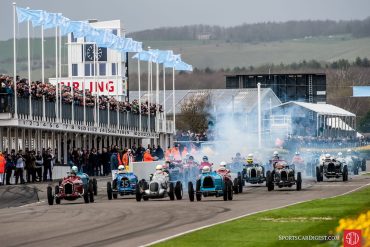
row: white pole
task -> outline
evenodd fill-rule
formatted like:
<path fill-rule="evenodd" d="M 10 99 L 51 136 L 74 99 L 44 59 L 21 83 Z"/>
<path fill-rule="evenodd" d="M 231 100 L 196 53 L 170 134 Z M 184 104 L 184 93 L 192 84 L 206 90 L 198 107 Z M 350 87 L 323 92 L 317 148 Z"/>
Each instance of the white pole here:
<path fill-rule="evenodd" d="M 74 124 L 74 95 L 73 78 L 73 72 L 72 65 L 71 63 L 71 68 L 69 68 L 70 78 L 71 97 L 72 97 L 71 114 L 71 123 Z M 72 42 L 68 43 L 68 55 L 71 59 L 72 55 Z M 68 67 L 70 66 L 68 62 Z"/>
<path fill-rule="evenodd" d="M 61 29 L 59 29 L 59 58 L 58 56 L 59 60 L 59 78 L 62 78 L 61 67 L 62 69 L 62 63 L 61 56 L 62 58 L 61 47 L 61 40 L 62 36 L 61 33 Z M 62 88 L 61 86 L 60 95 L 60 113 L 59 111 L 60 115 L 60 119 L 62 119 L 62 105 L 63 101 L 62 96 Z"/>
<path fill-rule="evenodd" d="M 147 119 L 148 127 L 148 131 L 150 131 L 150 59 L 148 62 L 148 73 L 147 71 L 148 79 L 147 88 L 148 94 L 147 98 L 148 106 L 148 121 Z"/>
<path fill-rule="evenodd" d="M 58 69 L 58 27 L 56 27 L 55 30 L 55 70 L 56 84 L 55 88 L 56 87 L 55 91 L 56 97 L 55 107 L 56 121 L 59 122 L 59 86 Z"/>
<path fill-rule="evenodd" d="M 100 87 L 99 82 L 100 68 L 100 64 L 98 59 L 98 55 L 97 55 L 99 51 L 98 49 L 99 49 L 96 45 L 96 44 L 93 45 L 96 47 L 95 50 L 94 57 L 96 53 L 96 60 L 95 58 L 96 63 L 96 67 L 97 81 L 98 85 L 97 86 L 97 100 L 98 98 L 97 105 L 97 116 L 98 126 L 100 123 L 100 106 L 99 102 L 100 98 L 100 91 L 99 93 Z"/>
<path fill-rule="evenodd" d="M 165 66 L 163 62 L 163 104 L 164 120 L 164 132 L 168 131 L 167 130 L 166 127 L 167 129 L 166 114 L 166 96 L 165 79 Z"/>
<path fill-rule="evenodd" d="M 120 82 L 122 86 L 122 81 L 120 80 L 119 82 L 118 77 L 118 65 L 120 64 L 119 57 L 121 56 L 118 56 L 118 51 L 116 54 L 116 64 L 115 62 L 116 70 L 115 68 L 116 76 L 116 84 L 117 82 L 116 87 L 117 87 L 116 90 L 117 109 L 116 111 L 117 115 L 117 128 L 118 130 L 120 128 L 119 115 L 120 117 L 119 112 L 119 99 L 118 94 L 119 84 Z"/>
<path fill-rule="evenodd" d="M 41 29 L 41 50 L 42 54 L 41 61 L 42 79 L 42 83 L 44 86 L 45 80 L 45 73 L 44 56 L 44 27 L 42 24 Z M 44 93 L 42 97 L 43 99 L 43 116 L 42 120 L 44 121 L 46 120 L 45 103 L 45 96 Z"/>
<path fill-rule="evenodd" d="M 94 113 L 94 124 L 96 127 L 98 123 L 97 114 L 97 103 L 98 105 L 97 89 L 96 74 L 96 63 L 95 48 L 95 44 L 93 44 L 93 75 L 93 79 L 94 83 L 93 86 L 95 90 L 95 96 Z"/>
<path fill-rule="evenodd" d="M 156 66 L 156 130 L 158 133 L 159 129 L 159 64 L 157 61 Z"/>
<path fill-rule="evenodd" d="M 257 83 L 258 95 L 258 146 L 260 150 L 262 145 L 261 132 L 261 83 Z"/>
<path fill-rule="evenodd" d="M 28 20 L 27 23 L 27 40 L 28 58 L 28 76 L 29 94 L 29 119 L 33 120 L 32 119 L 32 106 L 31 89 L 31 65 L 30 48 L 30 20 Z M 29 9 L 29 7 L 26 8 Z"/>
<path fill-rule="evenodd" d="M 142 131 L 142 125 L 141 120 L 142 122 L 141 109 L 141 80 L 140 63 L 140 54 L 139 52 L 138 65 L 138 89 L 139 93 L 138 97 L 139 111 L 139 131 Z"/>
<path fill-rule="evenodd" d="M 86 124 L 86 104 L 85 87 L 85 82 L 86 84 L 85 75 L 86 71 L 85 70 L 85 41 L 83 41 L 82 46 L 82 51 L 83 67 L 83 84 L 82 88 L 83 92 L 83 122 L 85 126 Z"/>
<path fill-rule="evenodd" d="M 13 77 L 14 83 L 14 118 L 16 119 L 18 118 L 17 103 L 17 77 L 16 72 L 17 74 L 17 70 L 16 63 L 17 65 L 16 52 L 16 4 L 17 3 L 13 2 L 13 58 L 14 62 L 13 66 L 14 72 L 14 79 Z M 9 140 L 8 141 L 9 143 Z"/>
<path fill-rule="evenodd" d="M 173 79 L 172 77 L 173 81 L 172 85 L 173 87 L 173 100 L 172 104 L 173 118 L 173 133 L 176 133 L 176 125 L 175 120 L 176 122 L 175 106 L 175 68 L 173 65 Z"/>

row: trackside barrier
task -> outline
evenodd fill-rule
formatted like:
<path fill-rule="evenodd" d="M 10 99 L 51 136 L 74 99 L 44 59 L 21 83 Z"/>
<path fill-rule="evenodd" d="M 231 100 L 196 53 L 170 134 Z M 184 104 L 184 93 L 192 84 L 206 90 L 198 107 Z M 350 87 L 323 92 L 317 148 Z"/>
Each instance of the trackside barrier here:
<path fill-rule="evenodd" d="M 134 173 L 138 178 L 139 180 L 144 179 L 148 181 L 149 181 L 150 175 L 151 174 L 153 174 L 157 165 L 163 165 L 164 163 L 164 161 L 153 161 L 151 162 L 133 162 L 130 166 L 130 171 Z"/>

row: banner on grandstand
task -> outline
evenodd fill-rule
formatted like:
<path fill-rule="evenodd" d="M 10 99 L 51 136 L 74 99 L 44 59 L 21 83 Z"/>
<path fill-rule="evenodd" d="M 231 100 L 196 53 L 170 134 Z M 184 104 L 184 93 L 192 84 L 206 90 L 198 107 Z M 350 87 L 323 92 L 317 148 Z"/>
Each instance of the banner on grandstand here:
<path fill-rule="evenodd" d="M 65 85 L 69 87 L 73 86 L 74 89 L 79 90 L 83 90 L 83 88 L 90 91 L 92 95 L 99 95 L 114 96 L 118 95 L 119 96 L 127 96 L 127 86 L 126 81 L 122 80 L 123 79 L 111 78 L 99 79 L 95 78 L 95 80 L 90 78 L 85 78 L 85 80 L 82 78 L 77 78 L 71 78 L 58 78 L 59 85 Z M 49 82 L 53 85 L 56 85 L 57 81 L 56 78 L 49 78 Z"/>
<path fill-rule="evenodd" d="M 353 86 L 353 97 L 370 97 L 370 86 Z"/>

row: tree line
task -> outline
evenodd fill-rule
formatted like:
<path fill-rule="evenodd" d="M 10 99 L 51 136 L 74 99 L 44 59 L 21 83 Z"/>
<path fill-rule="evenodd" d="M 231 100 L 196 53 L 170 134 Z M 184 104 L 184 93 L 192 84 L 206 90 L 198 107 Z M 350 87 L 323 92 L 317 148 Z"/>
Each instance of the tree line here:
<path fill-rule="evenodd" d="M 268 22 L 252 24 L 244 24 L 232 27 L 226 27 L 206 25 L 191 25 L 179 27 L 166 27 L 130 33 L 129 36 L 139 40 L 195 40 L 205 38 L 215 40 L 220 40 L 228 42 L 248 42 L 246 43 L 263 42 L 278 41 L 290 39 L 296 39 L 310 37 L 351 34 L 354 38 L 370 37 L 370 17 L 363 20 L 351 20 L 343 21 L 321 20 L 290 21 L 284 22 Z"/>

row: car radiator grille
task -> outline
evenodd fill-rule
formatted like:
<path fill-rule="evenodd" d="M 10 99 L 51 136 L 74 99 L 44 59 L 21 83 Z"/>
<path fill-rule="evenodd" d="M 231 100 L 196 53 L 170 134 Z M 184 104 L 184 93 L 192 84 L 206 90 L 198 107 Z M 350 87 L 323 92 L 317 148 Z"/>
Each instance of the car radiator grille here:
<path fill-rule="evenodd" d="M 69 183 L 68 183 L 64 185 L 64 190 L 65 194 L 72 194 L 73 192 L 73 185 Z"/>
<path fill-rule="evenodd" d="M 206 188 L 213 188 L 214 186 L 213 180 L 212 177 L 208 177 L 210 176 L 206 177 L 205 177 L 203 181 L 203 187 Z"/>
<path fill-rule="evenodd" d="M 281 174 L 281 180 L 284 181 L 288 180 L 288 175 L 286 171 L 282 171 Z"/>
<path fill-rule="evenodd" d="M 150 191 L 155 192 L 157 192 L 159 187 L 158 183 L 154 182 L 150 184 Z"/>
<path fill-rule="evenodd" d="M 251 169 L 251 172 L 250 170 L 251 177 L 256 177 L 257 176 L 256 169 Z"/>

